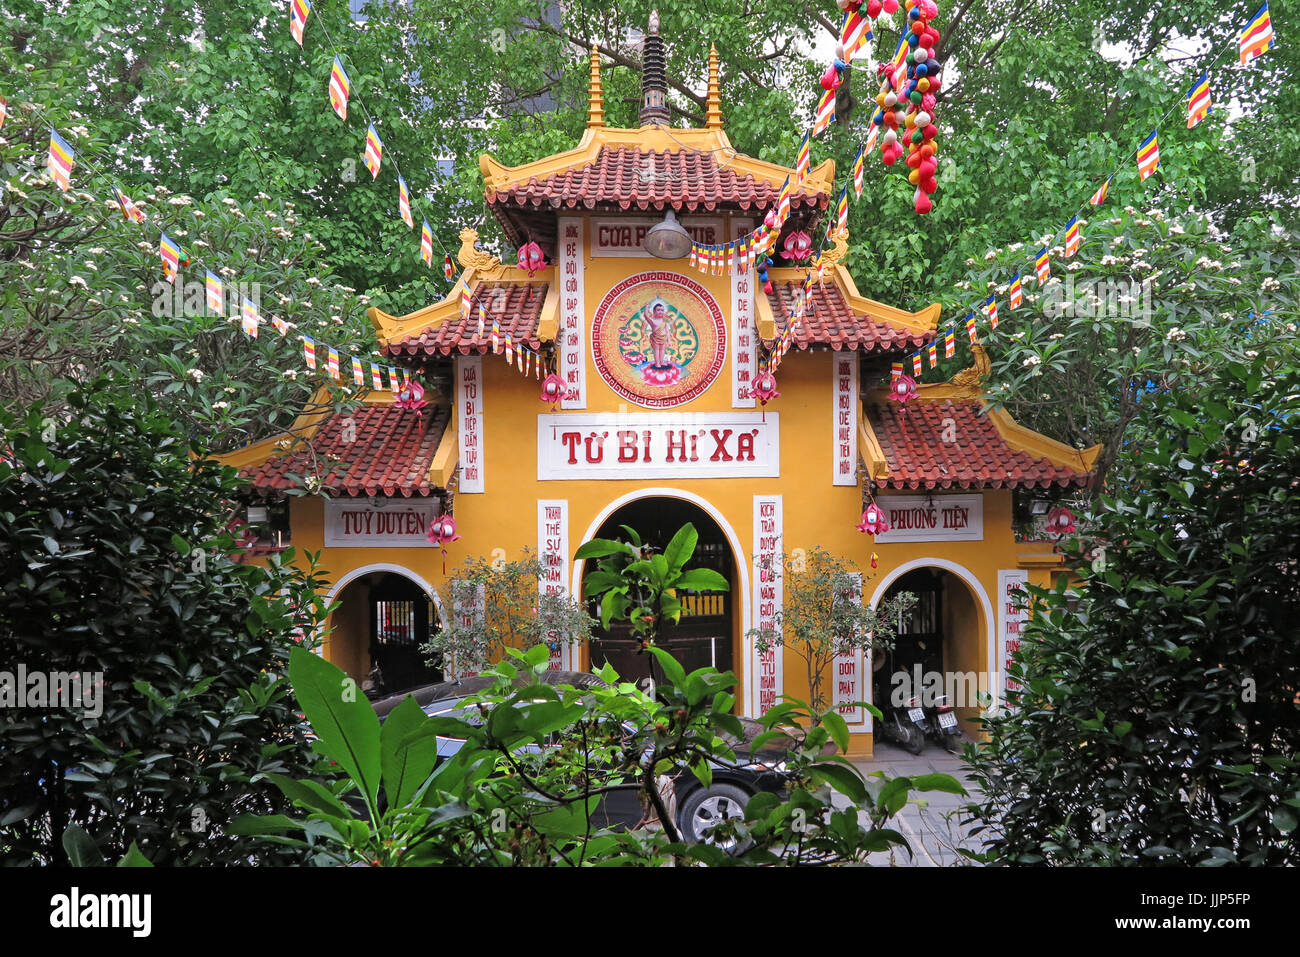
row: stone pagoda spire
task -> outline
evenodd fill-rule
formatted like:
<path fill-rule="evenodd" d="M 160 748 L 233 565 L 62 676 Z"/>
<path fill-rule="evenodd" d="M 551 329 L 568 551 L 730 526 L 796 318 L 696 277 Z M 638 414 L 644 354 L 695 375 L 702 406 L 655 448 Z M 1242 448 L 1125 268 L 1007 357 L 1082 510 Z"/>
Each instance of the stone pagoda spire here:
<path fill-rule="evenodd" d="M 651 13 L 647 30 L 643 40 L 643 101 L 639 116 L 640 125 L 668 125 L 670 116 L 666 100 L 667 91 L 665 49 L 663 41 L 659 34 L 659 16 L 657 10 Z"/>
<path fill-rule="evenodd" d="M 590 56 L 589 106 L 587 127 L 591 128 L 604 127 L 603 96 L 600 73 L 600 58 L 597 46 L 593 43 Z"/>
<path fill-rule="evenodd" d="M 709 58 L 707 98 L 706 103 L 706 129 L 721 130 L 723 126 L 723 118 L 720 106 L 719 75 L 719 67 L 717 51 L 715 46 L 711 43 Z"/>

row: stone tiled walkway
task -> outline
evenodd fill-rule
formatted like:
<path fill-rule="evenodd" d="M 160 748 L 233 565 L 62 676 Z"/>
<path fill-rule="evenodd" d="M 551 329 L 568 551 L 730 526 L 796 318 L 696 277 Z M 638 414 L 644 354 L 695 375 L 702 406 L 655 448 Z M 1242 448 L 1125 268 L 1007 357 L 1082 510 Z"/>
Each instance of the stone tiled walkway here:
<path fill-rule="evenodd" d="M 934 791 L 914 792 L 912 801 L 894 818 L 894 825 L 907 839 L 914 853 L 911 857 L 904 851 L 878 855 L 871 862 L 877 865 L 912 866 L 959 866 L 971 863 L 958 854 L 956 848 L 962 846 L 979 851 L 979 839 L 969 836 L 961 825 L 960 807 L 973 798 Z M 890 777 L 945 773 L 957 778 L 972 796 L 978 793 L 973 783 L 963 772 L 963 762 L 960 756 L 949 753 L 930 743 L 921 754 L 915 756 L 900 748 L 876 739 L 874 759 L 854 763 L 866 775 L 880 770 Z"/>

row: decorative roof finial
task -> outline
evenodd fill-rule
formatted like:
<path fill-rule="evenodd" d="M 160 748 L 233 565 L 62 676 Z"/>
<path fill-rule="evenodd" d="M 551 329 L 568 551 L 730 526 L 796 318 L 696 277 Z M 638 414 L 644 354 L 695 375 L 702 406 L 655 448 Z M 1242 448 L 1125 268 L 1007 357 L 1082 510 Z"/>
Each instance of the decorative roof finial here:
<path fill-rule="evenodd" d="M 670 116 L 666 100 L 667 91 L 664 42 L 659 35 L 659 18 L 657 10 L 652 12 L 647 31 L 643 38 L 643 100 L 639 117 L 640 125 L 668 125 Z"/>
<path fill-rule="evenodd" d="M 706 108 L 706 128 L 713 130 L 721 130 L 723 126 L 723 118 L 720 106 L 719 73 L 719 65 L 716 47 L 711 43 L 709 58 L 708 81 Z"/>
<path fill-rule="evenodd" d="M 589 111 L 587 127 L 605 127 L 603 111 L 603 94 L 600 75 L 600 58 L 597 45 L 593 43 L 590 56 Z"/>

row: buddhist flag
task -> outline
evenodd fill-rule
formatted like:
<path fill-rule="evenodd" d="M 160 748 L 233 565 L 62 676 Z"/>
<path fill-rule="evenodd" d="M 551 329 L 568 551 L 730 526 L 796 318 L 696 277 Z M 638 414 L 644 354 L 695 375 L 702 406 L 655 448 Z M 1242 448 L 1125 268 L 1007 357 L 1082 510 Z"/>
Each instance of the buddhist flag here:
<path fill-rule="evenodd" d="M 1241 32 L 1239 40 L 1239 49 L 1240 61 L 1243 65 L 1260 56 L 1272 47 L 1274 40 L 1267 2 L 1266 1 Z"/>
<path fill-rule="evenodd" d="M 2 129 L 7 115 L 7 100 L 2 96 L 0 96 L 0 129 Z"/>
<path fill-rule="evenodd" d="M 818 135 L 827 128 L 834 118 L 835 93 L 831 90 L 824 90 L 816 108 L 812 132 L 813 137 Z"/>
<path fill-rule="evenodd" d="M 257 338 L 261 319 L 256 305 L 246 297 L 243 297 L 241 303 L 241 326 L 243 331 L 252 338 Z"/>
<path fill-rule="evenodd" d="M 1036 275 L 1040 285 L 1046 282 L 1050 275 L 1050 261 L 1048 252 L 1045 246 L 1040 249 L 1035 261 Z"/>
<path fill-rule="evenodd" d="M 881 125 L 873 120 L 867 138 L 863 151 L 864 157 L 872 152 L 875 147 L 881 129 Z M 876 116 L 884 116 L 879 111 Z"/>
<path fill-rule="evenodd" d="M 364 161 L 367 168 L 372 174 L 372 179 L 377 178 L 381 165 L 383 144 L 374 126 L 370 124 L 367 131 L 364 155 Z"/>
<path fill-rule="evenodd" d="M 910 31 L 904 30 L 901 35 L 891 64 L 894 68 L 892 78 L 894 88 L 902 96 L 902 89 L 907 69 L 906 58 L 910 48 L 906 40 Z"/>
<path fill-rule="evenodd" d="M 305 334 L 303 337 L 304 349 L 304 356 L 308 368 L 314 370 L 316 366 L 315 340 Z"/>
<path fill-rule="evenodd" d="M 735 269 L 735 248 L 733 243 L 726 244 L 726 271 L 728 275 L 733 274 Z"/>
<path fill-rule="evenodd" d="M 510 333 L 507 331 L 505 335 L 505 356 L 508 364 L 512 363 L 514 358 L 514 348 L 513 339 Z"/>
<path fill-rule="evenodd" d="M 901 361 L 896 361 L 891 364 L 891 380 L 896 379 L 902 375 L 903 369 L 903 365 Z"/>
<path fill-rule="evenodd" d="M 855 194 L 855 199 L 860 199 L 864 183 L 864 159 L 868 148 L 864 146 L 859 150 L 852 166 L 852 175 L 853 187 Z"/>
<path fill-rule="evenodd" d="M 777 212 L 777 216 L 778 224 L 784 223 L 789 214 L 791 202 L 790 198 L 791 186 L 790 177 L 787 176 L 778 195 Z"/>
<path fill-rule="evenodd" d="M 339 353 L 334 347 L 330 346 L 327 349 L 327 370 L 329 375 L 336 380 L 340 379 L 339 358 Z"/>
<path fill-rule="evenodd" d="M 413 220 L 411 212 L 409 197 L 409 192 L 403 177 L 399 174 L 398 180 L 399 190 L 399 212 L 403 220 L 409 228 L 413 228 Z"/>
<path fill-rule="evenodd" d="M 1107 196 L 1112 176 L 1108 178 L 1089 199 L 1089 204 L 1097 206 L 1103 203 Z"/>
<path fill-rule="evenodd" d="M 855 10 L 847 11 L 841 27 L 840 42 L 844 51 L 844 62 L 849 63 L 860 48 L 873 37 L 868 19 Z"/>
<path fill-rule="evenodd" d="M 1021 280 L 1018 273 L 1012 281 L 1009 290 L 1009 305 L 1012 310 L 1019 308 L 1022 303 L 1023 299 Z"/>
<path fill-rule="evenodd" d="M 387 367 L 389 386 L 390 384 L 391 391 L 396 392 L 400 391 L 400 384 L 398 380 L 396 367 Z"/>
<path fill-rule="evenodd" d="M 460 299 L 460 313 L 462 319 L 468 319 L 470 313 L 471 299 L 467 284 L 462 287 Z"/>
<path fill-rule="evenodd" d="M 120 188 L 114 185 L 113 190 L 120 207 L 126 220 L 139 223 L 144 222 L 147 218 L 146 214 L 131 200 L 126 196 Z"/>
<path fill-rule="evenodd" d="M 690 268 L 698 268 L 697 244 L 693 242 L 691 248 L 689 258 L 689 264 Z"/>
<path fill-rule="evenodd" d="M 454 266 L 451 258 L 449 254 L 445 254 L 444 259 L 444 275 L 446 279 L 451 280 L 454 275 Z"/>
<path fill-rule="evenodd" d="M 931 369 L 936 368 L 938 363 L 937 346 L 937 341 L 932 341 L 928 347 L 928 357 Z"/>
<path fill-rule="evenodd" d="M 492 324 L 491 343 L 491 347 L 493 354 L 499 353 L 500 343 L 500 326 L 499 319 L 494 317 Z"/>
<path fill-rule="evenodd" d="M 290 24 L 291 34 L 301 48 L 303 44 L 305 24 L 311 11 L 310 0 L 290 0 Z"/>
<path fill-rule="evenodd" d="M 159 251 L 163 266 L 164 275 L 168 282 L 174 283 L 179 270 L 180 250 L 177 244 L 164 233 L 161 234 Z"/>
<path fill-rule="evenodd" d="M 1152 134 L 1142 143 L 1137 152 L 1137 163 L 1140 179 L 1143 181 L 1154 173 L 1159 165 L 1158 130 L 1153 130 Z"/>
<path fill-rule="evenodd" d="M 977 343 L 976 320 L 975 315 L 971 311 L 966 320 L 966 327 L 971 344 Z"/>
<path fill-rule="evenodd" d="M 380 369 L 372 362 L 370 364 L 371 380 L 372 390 L 379 391 L 383 389 Z"/>
<path fill-rule="evenodd" d="M 224 285 L 222 280 L 211 271 L 205 270 L 206 302 L 208 310 L 212 315 L 224 315 Z"/>
<path fill-rule="evenodd" d="M 1201 122 L 1212 111 L 1211 92 L 1207 73 L 1203 73 L 1189 93 L 1187 105 L 1187 128 L 1193 128 Z"/>
<path fill-rule="evenodd" d="M 271 319 L 271 323 L 273 327 L 281 337 L 285 336 L 289 329 L 289 324 L 284 320 L 278 316 L 273 315 Z"/>
<path fill-rule="evenodd" d="M 838 202 L 837 211 L 837 224 L 836 228 L 838 236 L 847 237 L 848 229 L 848 212 L 849 208 L 848 197 L 848 189 L 847 185 L 842 192 Z"/>
<path fill-rule="evenodd" d="M 984 308 L 990 322 L 990 326 L 992 330 L 996 330 L 998 325 L 998 309 L 995 297 L 991 296 L 986 300 Z"/>
<path fill-rule="evenodd" d="M 342 120 L 346 121 L 348 100 L 350 92 L 350 82 L 339 58 L 335 55 L 329 82 L 329 95 L 331 104 L 335 112 Z"/>
<path fill-rule="evenodd" d="M 810 135 L 805 133 L 798 150 L 796 160 L 795 175 L 794 180 L 796 185 L 802 182 L 809 171 L 810 167 Z"/>
<path fill-rule="evenodd" d="M 478 314 L 477 339 L 481 342 L 483 341 L 486 327 L 486 313 L 481 301 L 478 306 Z"/>
<path fill-rule="evenodd" d="M 951 326 L 945 335 L 945 358 L 950 358 L 954 356 L 955 352 L 955 331 Z"/>
<path fill-rule="evenodd" d="M 912 365 L 914 377 L 920 377 L 922 374 L 922 356 L 919 351 L 912 356 Z"/>
<path fill-rule="evenodd" d="M 358 357 L 352 356 L 351 361 L 354 383 L 357 387 L 362 385 L 364 381 L 364 374 L 361 360 Z"/>
<path fill-rule="evenodd" d="M 1066 237 L 1065 254 L 1067 258 L 1072 257 L 1078 252 L 1081 242 L 1081 234 L 1076 215 L 1067 226 L 1066 233 Z"/>
<path fill-rule="evenodd" d="M 422 224 L 420 246 L 420 255 L 424 262 L 431 268 L 433 252 L 432 243 L 432 234 L 427 220 L 422 220 Z"/>
<path fill-rule="evenodd" d="M 75 151 L 56 131 L 51 128 L 51 132 L 47 162 L 47 168 L 54 181 L 60 189 L 66 191 L 70 189 L 70 174 L 75 162 Z"/>

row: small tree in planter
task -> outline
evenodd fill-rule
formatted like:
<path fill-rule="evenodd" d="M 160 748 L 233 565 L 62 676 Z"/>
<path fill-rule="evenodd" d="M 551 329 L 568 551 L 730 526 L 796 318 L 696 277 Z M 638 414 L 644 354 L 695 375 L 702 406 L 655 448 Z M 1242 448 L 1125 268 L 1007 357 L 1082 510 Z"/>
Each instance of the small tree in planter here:
<path fill-rule="evenodd" d="M 543 594 L 538 590 L 547 566 L 531 549 L 524 549 L 521 557 L 513 561 L 490 562 L 482 557 L 468 559 L 439 592 L 447 614 L 438 633 L 421 649 L 435 662 L 454 663 L 459 674 L 477 672 L 504 656 L 506 647 L 521 649 L 541 643 L 549 645 L 577 643 L 589 638 L 593 622 L 581 603 L 564 594 Z"/>
<path fill-rule="evenodd" d="M 846 561 L 818 545 L 795 557 L 783 553 L 778 557 L 783 573 L 784 598 L 782 609 L 774 614 L 774 625 L 749 630 L 747 634 L 761 654 L 779 646 L 787 648 L 804 661 L 809 689 L 809 702 L 815 713 L 822 710 L 829 704 L 824 682 L 837 655 L 858 649 L 889 650 L 896 635 L 896 621 L 915 604 L 916 597 L 908 592 L 892 596 L 873 609 L 861 602 L 863 576 Z M 778 563 L 777 558 L 761 562 L 769 570 Z"/>

